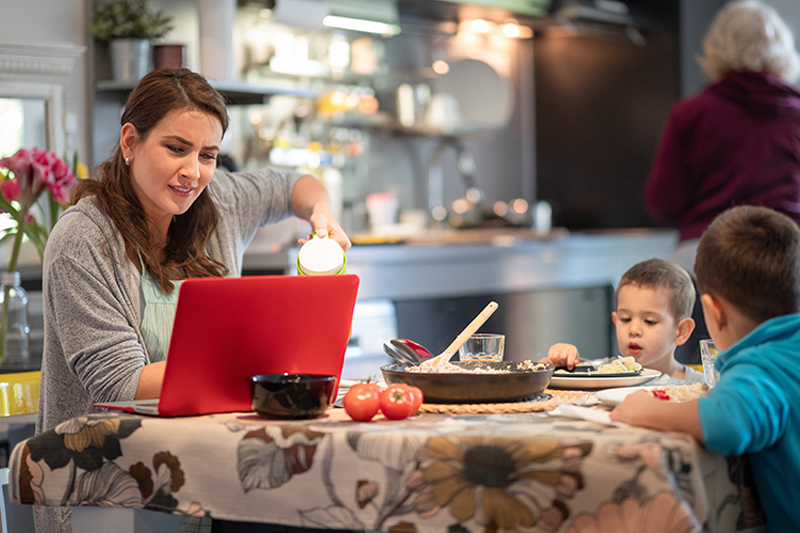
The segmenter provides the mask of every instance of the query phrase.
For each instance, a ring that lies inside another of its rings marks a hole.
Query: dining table
[[[393,533],[507,533],[529,531],[579,533],[760,531],[764,524],[745,458],[711,453],[687,434],[651,430],[603,421],[610,407],[597,401],[591,391],[546,390],[534,399],[505,404],[423,404],[419,413],[402,420],[389,420],[380,415],[367,422],[353,422],[343,409],[331,407],[320,417],[302,420],[269,420],[251,412],[165,418],[110,411],[77,417],[17,444],[9,459],[9,498],[18,503],[49,506],[68,506],[88,524],[114,510],[152,511],[179,517],[204,517],[312,528],[383,531]],[[173,522],[159,531],[177,531]]]

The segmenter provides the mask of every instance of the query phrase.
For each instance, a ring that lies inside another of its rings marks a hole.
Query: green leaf
[[[43,260],[45,246],[46,244],[46,235],[44,239],[40,233],[43,230],[35,223],[24,224],[23,229],[24,233],[36,247],[41,260]]]
[[[11,215],[19,223],[19,210],[17,209],[3,197],[0,194],[0,209],[5,212]]]

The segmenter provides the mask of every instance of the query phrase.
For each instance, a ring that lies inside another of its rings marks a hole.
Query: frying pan
[[[405,364],[389,364],[381,367],[384,378],[387,383],[403,383],[418,387],[423,391],[425,403],[495,403],[519,401],[529,399],[540,393],[548,386],[554,370],[553,365],[545,365],[544,370],[520,370],[516,361],[465,361],[451,363],[469,370],[480,368],[508,369],[508,373],[485,374],[469,373],[429,373],[405,372]]]

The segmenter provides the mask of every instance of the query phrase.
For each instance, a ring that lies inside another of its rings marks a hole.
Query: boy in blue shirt
[[[688,432],[710,450],[727,455],[748,454],[770,532],[800,531],[800,514],[796,511],[800,498],[800,433],[800,299],[800,229],[791,219],[768,208],[741,206],[729,210],[718,216],[701,237],[696,258],[695,271],[709,333],[720,351],[715,364],[720,373],[719,381],[706,397],[684,403],[664,402],[645,391],[632,394],[611,412],[612,420],[663,430]]]

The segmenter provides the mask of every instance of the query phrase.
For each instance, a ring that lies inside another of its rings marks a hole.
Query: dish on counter
[[[659,371],[645,368],[638,374],[631,375],[607,374],[603,375],[593,374],[573,374],[575,375],[554,374],[550,382],[550,388],[590,390],[620,387],[629,387],[643,384],[656,378],[662,374]]]
[[[404,368],[408,365],[392,364],[382,366],[381,370],[387,383],[403,383],[418,387],[423,391],[425,403],[498,403],[518,401],[532,398],[543,391],[549,385],[554,369],[553,365],[541,365],[538,370],[518,368],[520,363],[512,361],[466,361],[453,363],[469,370],[490,368],[503,371],[499,373],[433,373],[407,372]]]

